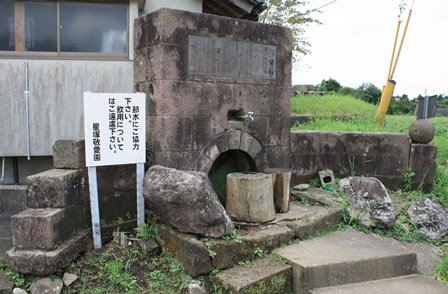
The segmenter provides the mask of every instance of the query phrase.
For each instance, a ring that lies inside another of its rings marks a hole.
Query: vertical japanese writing
[[[132,134],[133,146],[133,150],[139,150],[140,148],[139,128],[139,117],[140,111],[139,106],[133,106],[132,109]]]
[[[101,161],[101,155],[100,150],[101,152],[100,144],[101,146],[100,135],[100,130],[99,123],[93,123],[92,130],[93,130],[92,134],[93,142],[93,160],[96,161]]]
[[[116,105],[115,98],[109,98],[108,102],[109,104],[109,128],[110,132],[109,141],[109,149],[115,153],[116,153],[117,145],[116,146],[117,141],[116,134],[117,124],[117,120]]]

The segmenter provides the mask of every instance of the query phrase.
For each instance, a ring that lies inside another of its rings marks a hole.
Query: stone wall
[[[290,31],[282,27],[267,25],[249,21],[168,9],[163,9],[141,17],[136,22],[136,43],[135,75],[136,91],[147,93],[147,134],[149,163],[188,170],[194,169],[195,163],[208,143],[219,137],[229,130],[238,130],[253,137],[263,148],[254,159],[259,170],[266,168],[261,164],[278,167],[289,166],[290,141],[289,127],[291,71],[291,36]],[[244,113],[254,112],[254,120],[250,122],[229,120],[228,115],[230,110],[240,110]]]
[[[319,171],[327,168],[333,170],[336,176],[343,177],[351,175],[374,176],[381,180],[387,187],[392,188],[402,185],[408,170],[412,171],[416,174],[411,184],[416,189],[421,183],[425,191],[430,190],[435,180],[436,159],[437,147],[431,145],[411,144],[409,137],[403,134],[379,133],[337,132],[305,131],[292,131],[291,136],[291,156],[293,175],[292,184],[308,181],[316,177]]]

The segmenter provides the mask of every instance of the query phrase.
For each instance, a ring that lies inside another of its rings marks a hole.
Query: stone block
[[[27,180],[28,187],[27,192],[27,197],[28,207],[33,208],[45,208],[49,207],[54,208],[62,208],[74,204],[83,202],[88,196],[88,179],[84,170],[75,170],[53,169],[35,175],[29,176]]]
[[[269,119],[269,146],[290,146],[290,133],[289,120],[289,116],[280,116],[276,117],[272,115]]]
[[[273,146],[265,147],[266,152],[270,167],[281,168],[285,168],[290,169],[291,167],[291,156],[290,147],[289,145],[287,146]]]
[[[6,214],[11,215],[19,212],[27,208],[27,201],[26,194],[27,186],[23,185],[21,186],[15,185],[0,185],[0,214]]]
[[[11,217],[11,226],[14,248],[21,250],[32,250],[36,249],[49,250],[55,250],[59,245],[67,240],[77,232],[86,228],[85,215],[84,207],[78,205],[65,208],[27,209]]]
[[[231,130],[233,131],[228,131],[229,149],[233,150],[237,150],[240,149],[241,140],[242,132],[238,130]]]
[[[222,80],[232,81],[237,77],[247,83],[271,84],[282,85],[290,87],[291,67],[291,32],[283,27],[262,24],[245,20],[219,17],[212,15],[193,13],[179,10],[162,9],[141,17],[136,21],[136,50],[160,44],[181,44],[189,51],[188,66],[184,66],[184,70],[189,72],[189,79],[206,80],[211,77]],[[241,57],[238,71],[234,71],[234,67],[226,65]],[[208,61],[206,68],[195,68],[196,64],[205,64],[201,60]],[[275,63],[267,62],[262,66],[264,59],[273,58],[275,52]],[[204,51],[209,53],[199,55],[194,53]],[[267,56],[262,48],[269,48]],[[265,78],[270,77],[274,75],[275,79]],[[199,58],[199,62],[193,62]],[[216,60],[212,64],[210,60]]]
[[[187,47],[170,44],[160,44],[152,46],[136,50],[136,53],[134,63],[134,79],[136,83],[148,81],[161,80],[184,80],[186,75],[185,66],[187,54],[185,51]]]
[[[161,165],[166,167],[175,168],[181,170],[192,170],[194,167],[198,159],[199,153],[198,151],[178,151],[180,152],[172,151],[165,151],[161,152],[155,152],[155,159],[154,164]]]
[[[163,225],[158,225],[156,229],[163,242],[163,246],[176,256],[182,263],[185,269],[191,276],[196,277],[210,273],[212,269],[209,253],[207,249],[201,241],[194,235],[182,233],[170,228],[166,227]]]
[[[292,293],[292,274],[291,267],[283,261],[276,261],[269,257],[261,259],[257,260],[245,266],[238,266],[218,273],[213,279],[214,282],[230,293],[269,293],[273,294]]]
[[[211,259],[211,263],[213,268],[221,269],[225,269],[230,268],[236,265],[241,261],[253,259],[253,253],[254,249],[252,244],[246,243],[244,242],[240,244],[234,242],[230,240],[222,240],[219,239],[215,240],[210,240],[210,249],[217,254]]]
[[[91,230],[86,230],[66,241],[54,250],[47,251],[41,250],[17,250],[16,248],[10,249],[6,254],[7,261],[13,270],[25,274],[29,274],[41,276],[45,276],[53,274],[58,270],[69,265],[83,252],[90,246],[90,237]]]
[[[151,116],[151,111],[155,111],[158,115],[167,116],[210,116],[212,113],[218,116],[227,116],[227,112],[231,109],[238,109],[242,108],[246,110],[241,98],[235,98],[234,89],[234,85],[230,83],[223,83],[215,81],[206,81],[202,82],[194,81],[164,80],[159,80],[155,81],[138,83],[140,90],[145,92],[150,99],[149,101],[152,109],[148,109]]]
[[[156,118],[156,123],[154,132],[155,140],[155,152],[166,151],[190,151],[194,150],[193,148],[194,136],[193,117],[172,117],[160,116]]]
[[[97,174],[98,190],[100,195],[113,194],[117,192],[129,192],[136,191],[136,164],[131,164],[127,165],[105,166],[97,167]]]
[[[277,116],[289,116],[290,112],[290,105],[291,93],[290,87],[281,87],[269,85],[249,84],[239,83],[235,85],[235,95],[238,99],[245,98],[246,102],[246,108],[243,110],[254,112],[255,115],[266,116],[266,115]]]
[[[292,131],[290,136],[291,136],[290,140],[291,144],[291,152],[293,156],[299,156],[302,154],[316,154],[320,153],[320,146],[319,137],[315,131]]]
[[[85,143],[84,139],[79,139],[75,140],[57,140],[53,146],[53,160],[54,168],[59,169],[78,169],[85,168]]]
[[[412,182],[411,184],[414,189],[422,188],[424,192],[430,192],[433,186],[436,179],[436,167],[437,147],[433,145],[421,144],[411,144],[410,159],[409,167],[411,171],[413,171],[416,175],[412,178]]]
[[[117,191],[112,194],[101,194],[100,199],[100,216],[101,220],[107,224],[115,223],[119,220],[131,220],[135,218],[137,213],[136,202],[136,196],[137,198],[136,191],[129,191],[125,192],[121,191]]]

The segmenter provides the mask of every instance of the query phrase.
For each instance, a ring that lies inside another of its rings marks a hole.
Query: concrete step
[[[307,235],[311,235],[327,229],[339,223],[342,211],[342,207],[304,205],[291,201],[289,213],[276,214],[276,219],[270,223],[260,224],[236,224],[237,233],[241,238],[240,242],[226,239],[210,239],[206,243],[202,242],[200,237],[193,235],[182,233],[173,228],[161,225],[157,227],[159,235],[164,242],[164,246],[181,260],[188,273],[194,277],[210,273],[212,268],[223,270],[235,266],[241,261],[255,260],[259,255],[268,253],[277,248],[290,243],[296,238],[302,238]]]
[[[26,208],[27,203],[26,194],[27,186],[23,185],[0,185],[0,214],[7,214],[12,215],[18,213]]]
[[[214,292],[235,293],[264,293],[275,294],[292,293],[292,278],[291,267],[282,260],[275,260],[271,257],[267,257],[262,259],[256,260],[246,265],[237,266],[223,271],[217,274],[213,279],[215,290]]]
[[[431,278],[418,275],[410,275],[395,278],[364,282],[331,287],[316,289],[309,292],[313,294],[357,294],[361,293],[366,294],[444,294],[448,293],[448,286],[443,285]]]
[[[312,289],[334,286],[338,285],[383,279],[417,273],[417,259],[415,253],[402,247],[393,246],[388,240],[373,234],[366,234],[352,230],[336,232],[329,235],[302,242],[297,242],[289,246],[274,251],[287,260],[293,269],[293,283],[295,293],[308,293]]]

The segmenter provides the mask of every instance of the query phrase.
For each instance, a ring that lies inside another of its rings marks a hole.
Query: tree
[[[329,80],[322,80],[322,81],[317,87],[317,88],[319,91],[330,92],[337,92],[341,87],[340,83],[335,80],[331,78],[327,79]]]
[[[381,95],[381,90],[371,83],[363,83],[357,90],[357,98],[358,98],[372,104],[376,104],[379,102]]]
[[[309,53],[310,44],[306,39],[304,35],[306,26],[312,23],[320,23],[318,20],[314,19],[311,15],[313,11],[304,11],[303,6],[309,3],[309,1],[289,0],[269,0],[267,4],[267,8],[260,16],[260,22],[284,26],[292,30],[292,39],[293,58],[297,60],[299,54],[305,54]]]

